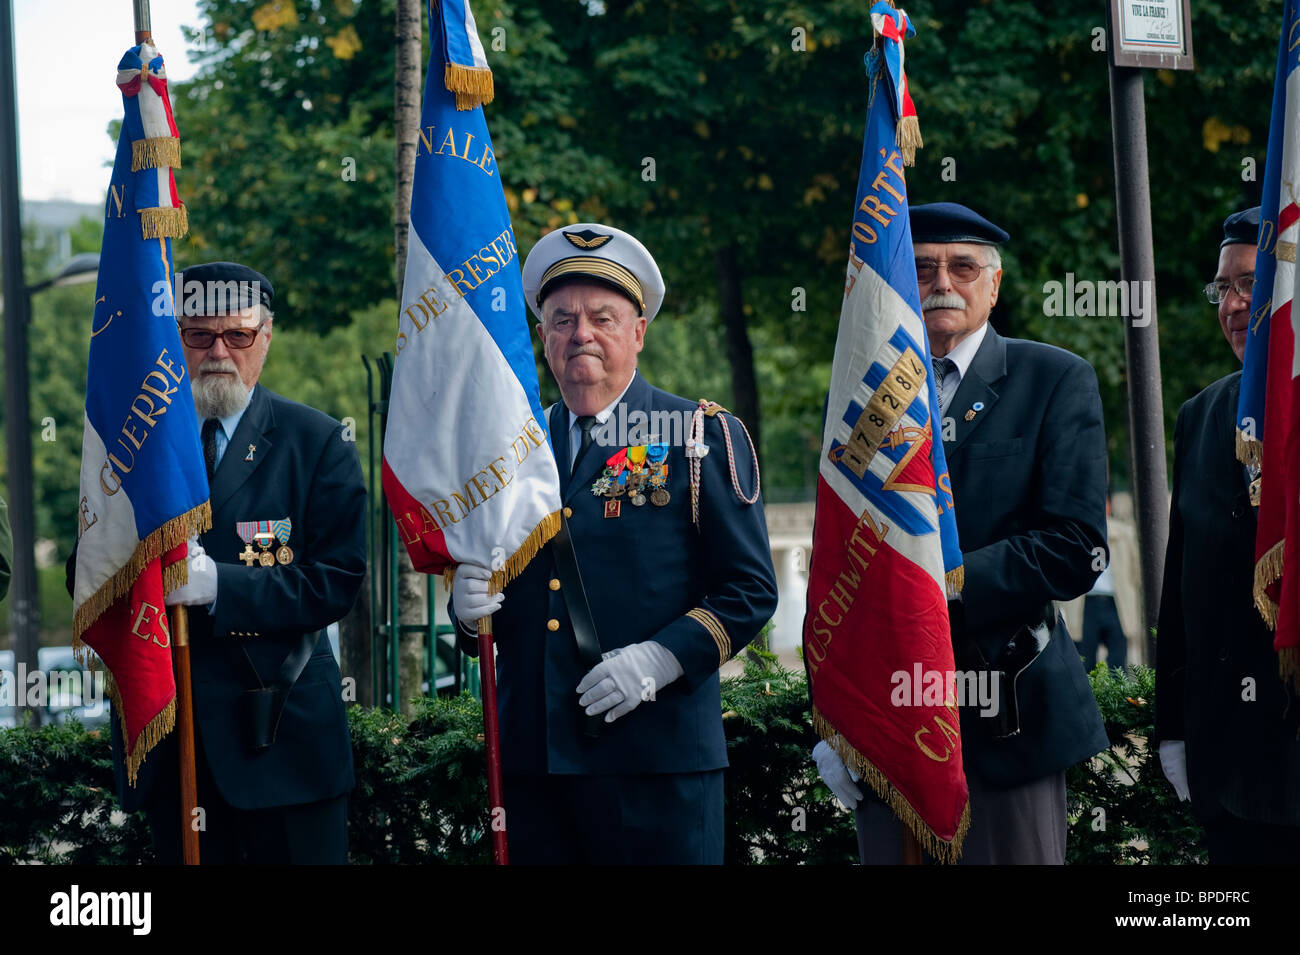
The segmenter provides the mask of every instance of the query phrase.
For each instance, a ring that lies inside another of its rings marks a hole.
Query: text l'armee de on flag
[[[560,527],[559,473],[547,437],[529,331],[516,243],[481,104],[492,99],[492,78],[470,9],[462,0],[442,0],[430,4],[430,57],[417,147],[406,266],[383,463],[383,484],[402,539],[417,570],[443,574],[465,561],[492,568],[496,590],[515,576]]]
[[[877,40],[868,59],[869,104],[847,272],[824,427],[803,642],[816,730],[895,812],[927,851],[940,861],[956,861],[969,823],[968,793],[962,766],[959,717],[955,700],[891,702],[892,674],[917,667],[949,676],[955,671],[946,599],[961,587],[961,558],[942,442],[934,440],[938,406],[914,263],[904,171],[921,139],[903,68],[903,38],[915,34],[904,13],[880,1],[870,9]]]

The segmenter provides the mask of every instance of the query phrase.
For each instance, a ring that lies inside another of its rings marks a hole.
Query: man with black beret
[[[341,676],[324,629],[349,612],[365,573],[365,490],[355,449],[338,420],[272,392],[258,382],[272,337],[274,288],[265,275],[237,263],[216,262],[189,267],[177,278],[176,309],[209,478],[213,526],[189,551],[189,583],[167,595],[166,603],[189,605],[197,767],[201,859],[205,863],[347,863],[346,798],[354,783],[351,743],[342,700]],[[126,809],[146,808],[160,862],[180,862],[180,820],[175,733],[144,762],[137,787],[125,785],[117,720],[113,720],[119,791]]]
[[[491,614],[498,645],[499,706],[507,833],[512,863],[719,864],[723,861],[723,768],[727,765],[718,669],[753,639],[775,611],[777,592],[761,499],[757,460],[742,424],[713,403],[690,401],[652,387],[636,368],[645,333],[664,299],[664,283],[653,257],[635,237],[600,223],[581,223],[550,232],[533,247],[523,267],[524,292],[562,397],[547,413],[550,440],[559,468],[565,527],[500,594],[489,594],[489,568],[458,565],[451,606],[472,651],[473,620]]]
[[[964,205],[942,202],[912,207],[910,218],[922,310],[931,349],[964,568],[964,587],[949,607],[957,669],[996,675],[997,712],[984,715],[979,704],[961,706],[962,757],[970,792],[971,824],[960,861],[964,864],[1064,864],[1066,829],[1065,769],[1104,750],[1109,743],[1080,658],[1053,603],[1087,594],[1106,562],[1106,453],[1101,403],[1095,373],[1088,363],[1067,351],[1037,342],[1002,337],[987,323],[1003,278],[998,245],[1010,239],[1005,231]],[[901,863],[901,825],[888,807],[869,793],[857,807],[860,854],[864,863]],[[860,792],[831,748],[822,742],[813,753],[824,778],[846,805],[857,804]]]
[[[1235,446],[1241,370],[1214,382],[1182,406],[1177,419],[1169,537],[1157,635],[1156,730],[1161,768],[1181,800],[1191,799],[1193,815],[1204,827],[1209,858],[1212,864],[1296,864],[1300,856],[1300,710],[1279,675],[1273,636],[1253,603],[1257,511],[1250,487],[1259,474],[1238,461]],[[1219,326],[1239,363],[1243,358],[1248,340],[1260,207],[1231,214],[1224,222],[1215,278],[1204,289],[1210,302],[1217,305]]]

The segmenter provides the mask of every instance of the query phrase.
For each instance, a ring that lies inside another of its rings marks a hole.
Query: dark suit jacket
[[[1067,351],[1037,342],[1002,338],[990,326],[947,411],[954,424],[944,446],[950,473],[965,575],[961,604],[953,604],[954,647],[960,668],[975,657],[991,661],[1019,628],[1041,622],[1051,601],[1070,600],[1089,591],[1099,573],[1105,546],[1106,451],[1101,404],[1095,373],[1085,361]],[[1022,730],[1018,736],[994,740],[988,721],[969,706],[962,709],[963,760],[966,770],[1000,787],[1021,784],[1061,770],[1106,749],[1108,741],[1086,674],[1063,621],[1056,616],[1050,644],[1016,682]]]
[[[1273,824],[1300,825],[1300,709],[1279,677],[1272,636],[1254,605],[1252,593],[1257,512],[1250,504],[1244,469],[1235,456],[1235,423],[1241,375],[1239,371],[1215,382],[1183,406],[1177,419],[1170,529],[1157,640],[1156,730],[1159,740],[1185,740],[1193,813],[1202,823],[1229,812],[1240,818]],[[1253,700],[1245,685],[1246,680],[1254,681]]]
[[[348,792],[354,784],[351,742],[342,700],[340,672],[322,628],[348,613],[360,589],[365,571],[365,489],[354,444],[344,439],[341,425],[325,414],[275,394],[258,385],[214,476],[211,489],[213,528],[200,538],[205,551],[218,565],[218,592],[213,615],[204,607],[189,607],[192,677],[197,741],[223,799],[239,809],[257,809],[318,801]],[[274,681],[283,662],[308,632],[320,631],[315,650],[288,697],[274,745],[258,755],[246,750],[236,712],[242,692]],[[145,759],[136,788],[126,786],[117,718],[112,722],[119,793],[127,810],[139,809],[153,799],[176,799],[175,732]],[[236,557],[246,546],[236,532],[236,522],[287,518],[292,520],[290,565],[247,566]]]
[[[604,501],[589,490],[619,447],[602,445],[599,438],[578,458],[572,480],[568,480],[568,410],[562,402],[552,408],[549,421],[570,531],[602,651],[654,639],[675,654],[685,674],[590,740],[583,735],[585,717],[575,689],[589,668],[579,657],[563,594],[550,583],[559,579],[549,543],[506,588],[502,610],[492,616],[497,643],[500,728],[505,774],[581,774],[698,772],[727,766],[720,710],[718,667],[751,641],[776,610],[777,590],[761,500],[749,506],[739,501],[732,487],[720,415],[706,419],[707,456],[701,462],[699,527],[693,526],[684,433],[669,442],[668,506],[632,506],[624,496],[618,518],[604,518]],[[669,411],[688,424],[695,403],[651,387],[637,371],[622,401],[627,413]],[[737,420],[729,419],[738,477],[745,494],[753,492],[753,461]],[[548,620],[558,621],[558,630],[548,631]]]

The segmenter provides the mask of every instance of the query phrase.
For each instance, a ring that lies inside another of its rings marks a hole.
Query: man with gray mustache
[[[1101,404],[1095,372],[1084,360],[1057,347],[1000,336],[988,323],[1003,278],[999,246],[1009,234],[964,205],[944,202],[912,206],[910,216],[922,311],[931,350],[964,569],[964,588],[949,605],[956,668],[990,672],[998,689],[996,713],[982,713],[978,705],[960,706],[962,760],[970,791],[971,825],[963,846],[961,864],[1064,864],[1066,833],[1065,769],[1108,747],[1107,737],[1078,652],[1053,604],[1088,593],[1107,560],[1105,529],[1106,453]],[[813,751],[820,773],[841,802],[856,808],[860,855],[864,865],[902,862],[902,826],[885,803],[857,784],[831,747],[823,741]]]

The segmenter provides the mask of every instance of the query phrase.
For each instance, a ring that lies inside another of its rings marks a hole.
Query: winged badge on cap
[[[590,230],[584,230],[580,232],[564,232],[563,234],[567,240],[576,247],[582,249],[595,249],[601,247],[614,237],[608,234],[600,234]]]

